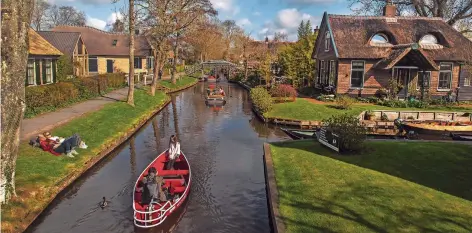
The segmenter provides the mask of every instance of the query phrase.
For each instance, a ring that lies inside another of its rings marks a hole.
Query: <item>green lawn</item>
[[[109,146],[117,139],[125,134],[136,126],[142,119],[147,119],[154,110],[165,102],[169,98],[162,92],[156,92],[156,96],[153,97],[147,94],[145,90],[135,90],[135,108],[131,107],[124,102],[110,103],[100,110],[74,120],[52,131],[53,135],[67,137],[75,133],[79,134],[90,148],[85,150],[81,149],[76,149],[80,154],[73,158],[68,158],[64,156],[58,157],[37,148],[33,148],[26,143],[20,144],[20,154],[17,160],[16,177],[16,185],[19,198],[15,199],[7,205],[2,207],[2,229],[11,229],[13,225],[21,229],[27,222],[18,222],[23,219],[25,213],[28,212],[30,218],[43,209],[51,197],[60,191],[63,184],[61,180],[66,178],[69,174],[83,171],[85,163],[98,155],[101,151]]]
[[[348,113],[353,115],[357,115],[366,110],[397,110],[401,111],[414,110],[436,110],[451,111],[455,110],[460,111],[464,111],[464,108],[436,108],[426,109],[404,108],[392,108],[384,106],[374,105],[364,105],[356,104],[349,110],[344,110],[338,109],[334,107],[334,103],[326,105],[313,103],[305,99],[298,98],[295,102],[291,102],[278,104],[275,104],[272,110],[264,114],[265,117],[274,118],[290,119],[303,120],[323,120],[337,114]]]
[[[368,142],[366,152],[361,155],[339,156],[313,141],[291,141],[271,145],[277,185],[279,193],[280,211],[288,233],[309,232],[416,232],[472,232],[472,185],[470,181],[470,169],[472,165],[471,146],[444,143]]]
[[[188,76],[183,76],[176,80],[176,84],[172,84],[171,80],[161,80],[159,83],[163,86],[173,90],[181,88],[192,84],[197,82],[199,81],[195,78]]]

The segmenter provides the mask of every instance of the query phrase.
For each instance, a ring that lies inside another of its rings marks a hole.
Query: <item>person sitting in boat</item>
[[[167,198],[162,187],[163,181],[163,177],[159,176],[155,167],[151,167],[148,171],[148,175],[144,177],[143,177],[141,186],[142,184],[143,189],[142,190],[141,203],[144,204],[148,204],[153,200],[162,202],[166,202]],[[138,182],[138,189],[140,185]]]
[[[220,85],[219,89],[219,93],[217,94],[225,96],[225,94],[224,90]]]
[[[169,160],[167,164],[167,170],[173,170],[175,161],[180,155],[180,144],[178,141],[177,137],[174,135],[173,134],[170,138],[168,154],[168,158]]]

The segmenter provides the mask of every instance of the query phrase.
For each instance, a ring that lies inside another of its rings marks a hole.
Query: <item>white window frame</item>
[[[325,35],[325,52],[328,52],[330,49],[330,40],[331,36],[329,31],[327,31]]]
[[[426,73],[429,73],[428,87],[428,91],[430,87],[431,89],[431,84],[432,72],[430,71],[424,71],[425,74]],[[416,87],[417,85],[416,90],[420,90],[421,85],[420,87],[418,84],[418,83],[420,79],[419,75],[420,75],[421,72],[422,74],[423,72],[423,71],[418,71],[417,72],[417,80],[418,78],[416,85]]]
[[[36,59],[32,58],[29,58],[27,64],[27,70],[28,86],[35,86],[37,85],[36,80]],[[28,62],[32,61],[33,67],[33,83],[32,85],[29,81],[29,77],[30,78],[28,73],[29,71],[28,63],[30,63]]]
[[[452,88],[453,75],[454,65],[452,62],[441,62],[439,65],[440,70],[438,72],[438,84],[437,91],[450,91]],[[449,72],[451,73],[449,83],[450,81],[449,86],[451,87],[447,88],[439,88],[440,82],[441,73],[447,73],[445,72]],[[452,70],[445,71],[441,71],[441,65],[449,65],[450,63],[451,69]]]
[[[353,89],[359,89],[363,88],[364,84],[364,77],[366,72],[365,71],[365,60],[353,60],[351,61],[351,65],[350,80],[349,78],[350,84],[350,88]],[[353,87],[352,84],[352,75],[354,71],[362,71],[359,69],[354,70],[353,67],[353,63],[355,62],[361,62],[363,63],[363,67],[362,72],[363,72],[361,86],[359,87]]]
[[[153,68],[154,64],[154,57],[152,56],[148,56],[146,60],[146,64],[147,62],[146,67],[148,69],[153,69],[154,67]]]
[[[43,62],[45,62],[45,73],[46,78],[45,83],[42,84],[49,84],[53,83],[53,72],[52,59],[48,58],[44,59]],[[48,68],[47,66],[49,62],[50,66],[50,76],[48,81]]]
[[[333,85],[335,84],[336,74],[336,61],[334,60],[330,60],[329,62],[329,66],[328,83],[329,85]],[[331,74],[333,78],[332,82],[334,83],[330,83],[331,76]]]

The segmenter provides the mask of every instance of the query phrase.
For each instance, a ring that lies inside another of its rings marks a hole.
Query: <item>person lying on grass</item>
[[[79,146],[79,145],[83,144],[81,140],[79,135],[75,134],[72,136],[66,139],[61,143],[60,144],[59,139],[53,140],[51,135],[48,131],[46,133],[38,135],[39,142],[41,148],[45,151],[47,151],[57,156],[61,155],[62,154],[66,154],[67,157],[69,157],[73,158],[75,153],[76,156],[79,153],[75,151],[75,147]]]

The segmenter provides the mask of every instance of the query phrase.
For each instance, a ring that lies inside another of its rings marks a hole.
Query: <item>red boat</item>
[[[168,161],[168,155],[167,150],[162,153],[153,161],[152,161],[142,173],[136,182],[133,194],[134,224],[138,227],[143,228],[149,228],[157,226],[164,222],[165,219],[181,206],[189,194],[191,183],[191,173],[190,166],[187,159],[183,153],[176,160],[174,164],[175,170],[169,170],[165,169],[166,162]],[[150,167],[155,167],[157,171],[157,175],[163,177],[163,187],[168,188],[169,192],[173,199],[165,202],[161,202],[157,200],[153,200],[150,204],[141,205],[141,198],[142,192],[137,191],[138,186],[138,182],[142,180],[147,174]]]

